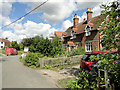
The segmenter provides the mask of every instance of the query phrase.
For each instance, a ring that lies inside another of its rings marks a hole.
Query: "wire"
[[[14,21],[9,24],[2,27],[1,29],[2,29],[9,26],[14,23],[23,18],[38,8],[48,2],[48,0],[44,2],[33,9],[24,15],[20,17]]]

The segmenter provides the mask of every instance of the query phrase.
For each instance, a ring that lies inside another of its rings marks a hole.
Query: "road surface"
[[[19,60],[19,56],[5,56],[7,57],[3,57],[2,60],[1,62],[0,60],[0,64],[2,61],[2,88],[57,88],[57,87],[50,78],[48,78],[32,69],[24,66]]]

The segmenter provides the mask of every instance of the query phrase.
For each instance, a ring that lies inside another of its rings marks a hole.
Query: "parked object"
[[[100,51],[95,51],[97,52],[93,52],[85,53],[85,54],[81,60],[80,67],[81,69],[88,70],[92,70],[92,68],[97,69],[99,67],[95,64],[99,61],[91,61],[90,58],[91,56],[95,56],[102,53],[109,53],[107,52],[111,53],[115,53],[115,51],[108,51],[104,52]]]
[[[8,55],[17,55],[18,53],[16,49],[12,48],[7,48],[5,49],[5,53],[8,57]]]

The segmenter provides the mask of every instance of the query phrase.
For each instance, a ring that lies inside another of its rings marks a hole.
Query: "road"
[[[37,72],[33,69],[26,67],[19,61],[19,56],[9,56],[7,57],[3,57],[1,62],[0,60],[0,64],[2,61],[2,88],[57,88],[57,87],[50,78],[48,78],[45,76]]]

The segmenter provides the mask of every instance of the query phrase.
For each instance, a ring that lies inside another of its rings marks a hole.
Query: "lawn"
[[[70,78],[66,78],[68,79],[63,79],[58,82],[58,84],[64,88],[67,88],[67,86],[71,80],[74,80]]]

